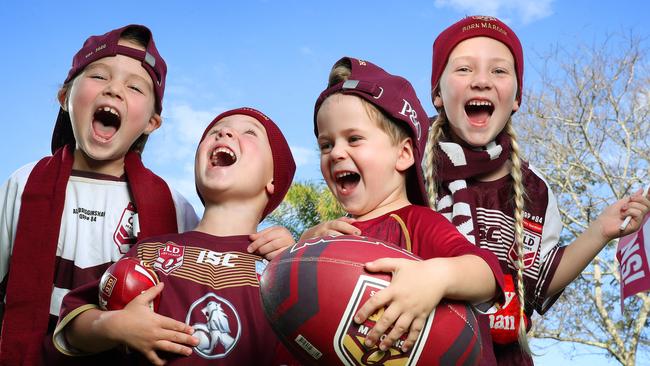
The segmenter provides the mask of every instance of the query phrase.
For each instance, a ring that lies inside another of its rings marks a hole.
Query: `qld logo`
[[[208,293],[193,303],[188,311],[185,322],[194,328],[194,336],[199,339],[199,344],[192,349],[200,356],[207,359],[218,359],[226,357],[235,347],[241,335],[241,322],[236,310],[232,304],[227,300],[213,293]]]
[[[182,266],[183,262],[184,254],[184,246],[177,245],[172,242],[167,242],[163,248],[159,249],[158,257],[153,265],[154,268],[159,270],[163,272],[168,275],[174,270]]]

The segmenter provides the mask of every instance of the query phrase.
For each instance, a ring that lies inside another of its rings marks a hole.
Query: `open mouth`
[[[337,185],[342,192],[348,192],[357,186],[360,180],[360,176],[358,173],[350,172],[343,172],[335,174],[335,180]]]
[[[465,111],[471,123],[476,124],[485,124],[494,111],[494,106],[490,101],[484,100],[470,100],[465,106]]]
[[[105,106],[103,107],[99,107],[95,112],[93,116],[93,129],[96,135],[103,139],[108,140],[113,137],[121,125],[121,118],[118,111],[111,107]]]
[[[212,166],[219,166],[221,167],[233,165],[237,161],[237,157],[234,152],[230,149],[226,147],[219,147],[212,151],[210,159]]]

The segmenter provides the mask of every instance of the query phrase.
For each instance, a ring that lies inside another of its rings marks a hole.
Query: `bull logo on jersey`
[[[226,357],[235,347],[241,335],[241,322],[237,312],[233,305],[227,300],[213,293],[209,293],[194,302],[191,306],[187,314],[185,323],[192,326],[194,330],[194,336],[199,339],[199,344],[193,348],[196,353],[203,358],[210,359],[217,359]]]
[[[117,246],[120,253],[125,254],[133,244],[135,244],[137,240],[137,234],[134,229],[134,219],[136,214],[135,207],[130,201],[128,205],[123,211],[118,226],[114,232],[113,239]]]
[[[172,242],[167,242],[163,248],[159,249],[159,254],[154,263],[153,267],[163,272],[168,275],[174,270],[182,266],[183,262],[184,254],[184,246],[177,245]]]
[[[420,354],[419,345],[424,344],[434,316],[428,317],[424,328],[412,349],[408,352],[402,352],[401,348],[406,338],[406,333],[386,351],[381,351],[377,345],[368,348],[363,344],[366,336],[383,314],[383,309],[370,316],[363,324],[357,324],[353,321],[353,317],[360,307],[364,303],[377,292],[387,287],[390,282],[368,276],[360,276],[334,336],[334,348],[339,358],[347,365],[393,365],[397,366],[417,364]]]

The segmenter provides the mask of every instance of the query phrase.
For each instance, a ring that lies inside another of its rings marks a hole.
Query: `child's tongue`
[[[109,140],[115,134],[117,130],[116,126],[108,125],[103,124],[103,123],[96,120],[94,120],[92,126],[93,124],[93,129],[96,135],[106,140]]]
[[[471,124],[482,125],[486,123],[490,115],[489,111],[485,109],[471,109],[466,111],[467,115]]]

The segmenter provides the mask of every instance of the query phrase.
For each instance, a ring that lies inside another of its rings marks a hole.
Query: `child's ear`
[[[512,113],[516,112],[519,108],[519,103],[515,98],[514,104],[513,102]]]
[[[443,101],[440,94],[440,92],[439,90],[435,92],[433,100],[434,106],[439,109],[443,107]]]
[[[399,153],[398,158],[396,164],[396,170],[400,172],[404,172],[408,169],[415,163],[413,149],[413,143],[411,138],[405,138],[399,145]]]
[[[160,115],[158,113],[154,113],[150,118],[146,127],[144,131],[144,134],[149,134],[151,133],[160,127],[162,123],[162,119]]]
[[[57,98],[59,102],[61,108],[65,111],[67,111],[67,93],[68,89],[65,87],[61,87],[63,88],[60,88],[57,94]]]
[[[267,194],[272,195],[274,192],[274,183],[272,179],[265,187],[266,189]]]

